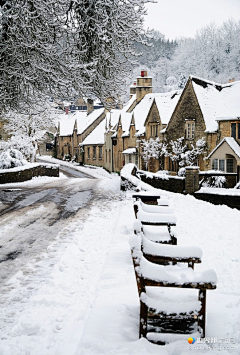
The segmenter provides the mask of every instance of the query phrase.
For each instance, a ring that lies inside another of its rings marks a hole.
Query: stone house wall
[[[104,145],[84,145],[84,164],[92,165],[102,167],[104,166]]]
[[[123,142],[122,133],[123,135],[122,127],[123,126],[119,125],[117,130],[117,134],[116,139],[117,143],[114,147],[113,145],[113,164],[114,170],[115,172],[119,172],[122,168],[124,164],[124,158],[122,153],[124,149],[123,148],[124,140]]]
[[[204,137],[206,141],[207,147],[206,152],[206,156],[216,147],[217,137],[217,133],[205,133],[206,128],[203,116],[196,96],[190,79],[187,84],[168,124],[166,131],[162,137],[167,139],[168,144],[171,140],[176,140],[179,138],[184,137],[185,143],[190,146],[196,143],[196,141]],[[194,138],[188,138],[186,133],[187,125],[190,122],[195,124],[194,133]],[[203,159],[205,157],[200,157],[198,164],[200,166],[200,170],[204,170],[208,169],[208,162]],[[165,170],[170,170],[173,168],[168,164],[170,164],[169,159],[165,159]]]
[[[72,145],[72,136],[58,136],[57,139],[57,158],[59,159],[63,159],[65,155],[71,154],[69,155],[73,156]]]
[[[238,125],[240,125],[240,120],[229,120],[227,121],[219,121],[219,126],[218,143],[223,140],[223,139],[227,137],[231,137],[232,135],[231,129],[231,125],[232,123],[236,123],[237,127],[237,132],[238,134]],[[240,136],[237,135],[235,139],[238,143],[239,145],[240,143]]]

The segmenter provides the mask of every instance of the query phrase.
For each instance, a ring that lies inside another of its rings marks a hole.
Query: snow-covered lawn
[[[195,266],[196,271],[213,268],[218,276],[217,290],[207,292],[207,319],[206,338],[217,338],[218,342],[205,345],[205,350],[199,349],[200,345],[195,343],[196,349],[190,348],[187,339],[171,343],[163,347],[151,344],[145,339],[138,339],[139,304],[136,284],[128,240],[133,232],[134,217],[131,192],[123,193],[119,191],[120,179],[115,175],[108,175],[100,169],[81,168],[83,172],[87,169],[97,175],[99,170],[99,191],[107,196],[105,201],[97,202],[90,210],[87,206],[60,233],[51,246],[8,281],[1,296],[0,325],[0,355],[132,355],[159,354],[164,355],[209,354],[238,355],[240,351],[239,341],[240,305],[239,255],[240,245],[240,211],[223,206],[217,206],[182,195],[159,190],[162,195],[169,200],[169,204],[177,216],[178,244],[184,246],[200,246],[203,251],[202,264]]]

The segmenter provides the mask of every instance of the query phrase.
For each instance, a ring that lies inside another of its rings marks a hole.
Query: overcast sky
[[[157,0],[157,3],[151,3],[147,4],[148,14],[145,18],[145,23],[146,27],[153,28],[164,34],[168,38],[172,40],[178,37],[194,37],[196,31],[213,22],[217,24],[221,24],[231,18],[240,20],[240,0]]]

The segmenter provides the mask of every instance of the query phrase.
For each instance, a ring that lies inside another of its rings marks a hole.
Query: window
[[[99,159],[102,159],[102,147],[99,147]]]
[[[186,135],[187,139],[193,139],[194,137],[195,123],[193,122],[187,122],[186,127]]]
[[[90,159],[90,147],[88,147],[87,150],[87,158]]]
[[[230,173],[233,172],[234,172],[234,159],[232,158],[227,158],[226,160],[224,159],[213,159],[212,162],[212,168],[213,170],[217,170],[225,172],[225,171]]]
[[[138,154],[136,154],[135,157],[135,163],[137,167],[138,165]]]
[[[231,137],[235,138],[236,140],[236,123],[232,123],[231,126]]]
[[[132,155],[130,153],[129,158],[129,163],[132,163]]]
[[[94,145],[93,150],[93,159],[96,159],[96,147]]]
[[[111,163],[111,150],[109,148],[109,163]]]
[[[233,168],[234,164],[233,163],[233,159],[232,158],[230,159],[225,160],[227,161],[227,172],[231,172],[229,173],[233,172]]]
[[[53,148],[53,147],[52,143],[46,143],[46,150],[52,150]]]
[[[221,159],[219,161],[219,170],[221,171],[225,171],[225,161]]]
[[[153,124],[150,126],[151,130],[151,137],[157,137],[158,135],[158,125],[157,124]]]
[[[240,123],[231,123],[231,137],[235,138],[233,139],[239,139],[240,141]]]
[[[213,159],[212,164],[212,169],[214,170],[218,170],[218,159]]]
[[[107,157],[108,159],[107,154],[107,150],[105,150],[106,163],[108,160]]]

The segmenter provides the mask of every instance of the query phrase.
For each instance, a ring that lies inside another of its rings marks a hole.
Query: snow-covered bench
[[[153,213],[167,214],[171,214],[173,213],[173,209],[170,208],[168,204],[167,206],[166,203],[163,205],[152,205],[144,203],[141,201],[135,201],[134,204],[134,210],[141,210],[141,208],[144,212]]]
[[[158,204],[158,200],[161,199],[161,195],[157,192],[153,191],[140,191],[140,192],[133,194],[132,197],[137,200],[140,200],[145,203],[156,205]]]
[[[139,203],[135,203],[134,205],[134,209],[136,218],[140,220],[143,225],[167,226],[176,226],[177,219],[173,212],[170,208],[167,208],[159,206],[153,206],[159,209],[155,212],[146,212],[143,208]]]
[[[152,319],[157,318],[160,323],[164,320],[164,324],[171,328],[171,324],[178,323],[182,321],[189,323],[191,328],[197,321],[197,330],[199,333],[199,337],[205,337],[206,309],[206,291],[216,289],[217,278],[216,273],[212,270],[205,271],[201,273],[196,273],[192,268],[175,265],[164,266],[155,264],[145,259],[141,252],[137,252],[133,257],[135,271],[139,295],[140,295],[140,320],[139,337],[147,337],[148,329],[148,318]],[[178,307],[171,308],[171,302],[165,303],[161,296],[161,287],[165,288],[192,289],[198,290],[198,299],[191,303],[178,301]],[[177,325],[173,326],[172,332],[178,332]],[[153,286],[155,289],[155,297],[152,296]]]
[[[143,225],[138,218],[134,222],[134,233],[136,234],[143,233],[145,237],[151,241],[156,243],[169,244],[177,245],[177,241],[176,232],[173,228],[176,228],[171,226],[166,225],[162,226],[148,225]]]
[[[194,269],[194,263],[201,263],[202,252],[201,248],[197,247],[180,246],[156,243],[147,239],[142,232],[132,237],[132,245],[131,249],[142,251],[144,257],[150,262],[162,265],[167,265],[172,264],[174,265],[178,263],[187,263],[190,268]],[[135,237],[135,242],[133,241]]]

